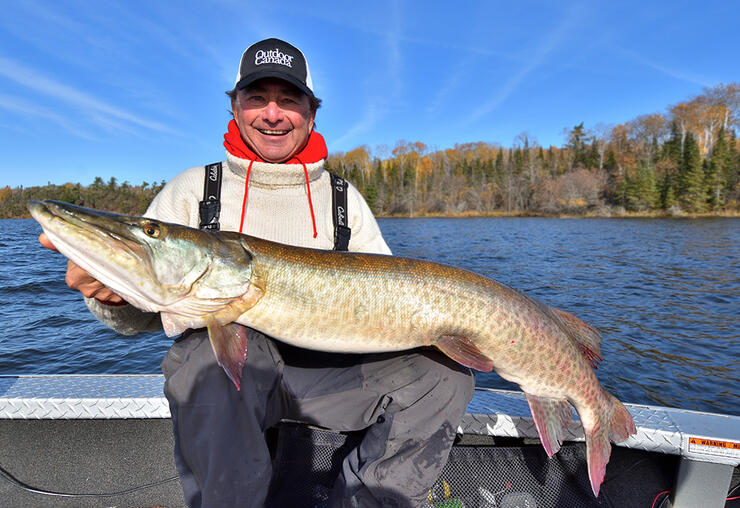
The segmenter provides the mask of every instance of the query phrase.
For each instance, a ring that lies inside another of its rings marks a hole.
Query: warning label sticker
[[[705,454],[725,457],[740,458],[740,442],[693,437],[689,437],[689,453]]]

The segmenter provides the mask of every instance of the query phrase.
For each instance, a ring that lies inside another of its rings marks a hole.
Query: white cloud
[[[562,20],[543,38],[534,50],[530,58],[525,61],[523,66],[517,70],[489,100],[470,114],[467,119],[468,122],[475,121],[493,111],[511,95],[528,75],[547,61],[551,53],[558,49],[568,34],[577,28],[579,20],[583,18],[585,5],[571,5]]]
[[[89,140],[94,139],[93,135],[87,131],[81,128],[67,118],[42,107],[31,104],[19,97],[5,94],[0,94],[0,108],[13,113],[26,117],[38,119],[45,121],[51,121],[68,132],[76,136]]]
[[[173,134],[178,132],[162,123],[144,118],[109,104],[91,95],[48,77],[9,58],[0,56],[0,75],[27,88],[62,101],[76,107],[81,108],[86,115],[92,118],[106,116],[150,130],[164,133]]]
[[[693,75],[682,71],[675,70],[654,62],[648,59],[643,56],[619,47],[613,47],[614,51],[623,56],[640,64],[656,70],[673,78],[690,83],[700,85],[704,87],[712,87],[715,83],[702,77]]]

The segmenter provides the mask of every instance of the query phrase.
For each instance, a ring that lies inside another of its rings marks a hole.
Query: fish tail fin
[[[542,397],[536,396],[525,392],[526,397],[542,444],[546,452],[550,457],[559,450],[565,435],[565,429],[572,418],[572,411],[570,405],[567,400]]]
[[[601,412],[602,420],[608,418],[608,422],[604,421],[598,422],[590,429],[585,432],[589,478],[595,496],[597,497],[605,475],[605,469],[610,457],[611,449],[610,441],[619,442],[624,440],[637,431],[631,416],[624,405],[611,394],[607,394],[609,399],[608,410]]]
[[[593,368],[597,368],[598,364],[602,359],[600,353],[601,335],[597,330],[582,320],[571,314],[562,310],[550,307],[551,313],[565,333],[574,340],[576,341],[584,355],[591,364]]]
[[[218,363],[223,369],[238,391],[240,387],[242,372],[247,356],[248,343],[245,327],[236,323],[221,325],[215,321],[208,322],[207,326],[210,342]]]

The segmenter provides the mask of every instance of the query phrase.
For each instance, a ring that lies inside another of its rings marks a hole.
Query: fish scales
[[[468,367],[495,372],[520,386],[525,393],[543,446],[550,456],[558,451],[571,415],[571,404],[577,410],[585,432],[589,476],[594,494],[598,495],[611,449],[610,440],[620,442],[635,432],[634,424],[623,404],[601,387],[591,365],[600,359],[600,337],[597,331],[573,315],[541,303],[512,288],[469,271],[420,260],[381,255],[311,250],[283,245],[235,233],[213,233],[147,219],[88,209],[63,202],[29,202],[29,210],[62,253],[133,305],[148,311],[159,312],[167,335],[175,335],[189,328],[206,327],[217,359],[238,390],[248,348],[242,325],[253,327],[277,339],[306,348],[339,352],[383,352],[431,345]]]

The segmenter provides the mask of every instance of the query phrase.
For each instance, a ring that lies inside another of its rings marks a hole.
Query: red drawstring
[[[242,209],[239,233],[242,233],[245,216],[246,206],[248,191],[248,183],[252,165],[255,160],[251,159],[246,173],[245,182],[245,188]]]
[[[307,169],[306,164],[301,161],[297,156],[293,156],[303,167],[306,180],[307,192],[308,200],[312,222],[313,230],[313,238],[317,238],[317,231],[315,217],[312,202],[308,173]]]
[[[317,232],[315,216],[312,204],[312,202],[309,179],[307,168],[305,164],[298,157],[294,157],[303,167],[306,180],[309,207],[312,221],[313,231],[313,238],[317,238]],[[243,233],[243,227],[246,211],[246,207],[248,192],[248,186],[251,169],[254,160],[250,159],[245,178],[245,186],[239,232]]]

